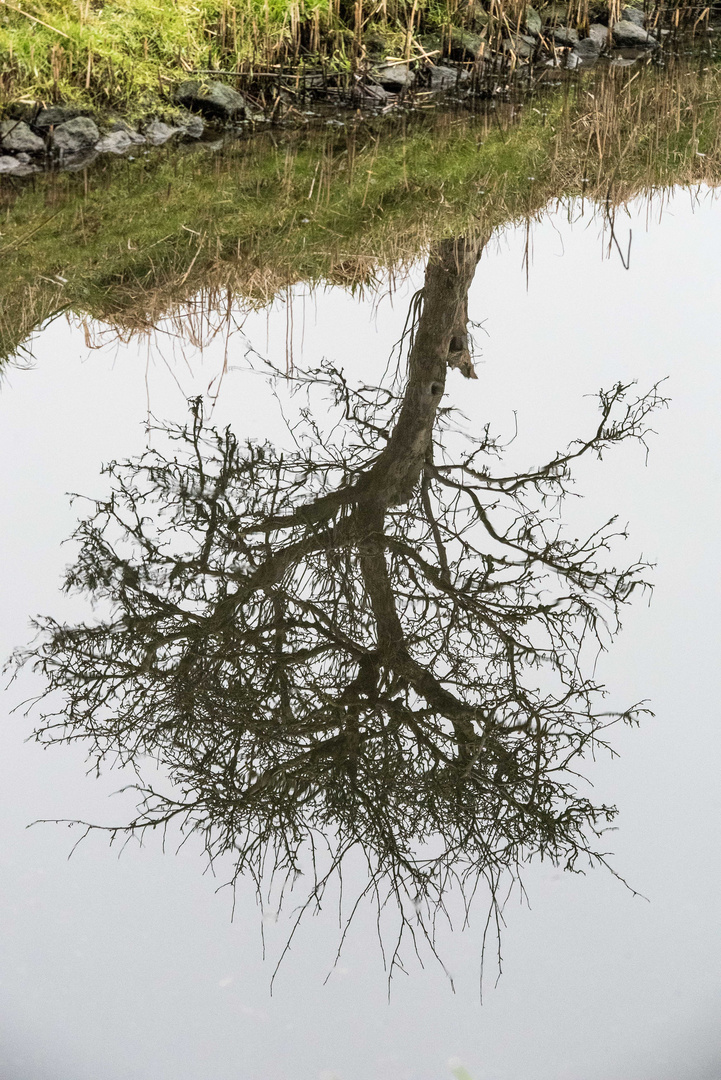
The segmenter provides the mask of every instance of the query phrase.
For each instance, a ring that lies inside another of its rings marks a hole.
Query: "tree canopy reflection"
[[[332,366],[298,378],[325,384],[343,418],[328,439],[307,410],[291,449],[241,441],[206,424],[198,401],[186,426],[165,428],[165,448],[108,468],[110,494],[79,527],[80,550],[65,587],[91,597],[108,616],[74,626],[42,618],[36,643],[26,655],[44,674],[49,696],[36,736],[47,743],[84,741],[98,767],[120,763],[137,770],[139,801],[136,816],[110,832],[135,834],[176,823],[184,833],[200,833],[210,857],[230,855],[237,876],[291,883],[311,870],[304,906],[321,904],[325,890],[353,850],[361,853],[368,874],[362,891],[379,905],[395,900],[402,930],[389,964],[393,973],[404,931],[433,941],[433,920],[455,884],[470,898],[483,878],[495,897],[500,880],[538,854],[573,869],[581,858],[604,861],[598,838],[616,809],[589,801],[577,779],[585,755],[605,740],[610,723],[635,720],[639,710],[603,712],[602,689],[586,671],[587,653],[617,631],[620,610],[643,580],[643,565],[614,566],[612,548],[619,533],[612,521],[578,541],[563,530],[562,511],[574,461],[626,440],[645,440],[650,412],[663,401],[655,388],[638,398],[622,385],[600,394],[598,427],[539,467],[504,474],[501,447],[487,431],[469,436],[441,404],[449,364],[473,375],[467,340],[467,296],[483,242],[469,238],[444,242],[433,249],[415,311],[402,388],[354,387]],[[147,760],[158,761],[173,786],[167,790],[143,777]]]

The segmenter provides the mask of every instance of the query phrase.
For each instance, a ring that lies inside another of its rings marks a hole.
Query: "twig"
[[[32,21],[62,36],[68,40],[72,40],[72,38],[66,33],[23,10],[7,3],[7,0],[0,0],[0,2],[10,10],[14,11],[28,18]]]

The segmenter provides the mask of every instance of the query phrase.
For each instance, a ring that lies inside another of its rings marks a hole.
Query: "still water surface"
[[[492,942],[479,1004],[481,942],[487,907],[482,896],[465,931],[438,926],[438,950],[455,986],[427,953],[422,968],[410,952],[388,991],[371,905],[362,905],[334,970],[340,928],[333,902],[302,924],[269,994],[270,977],[292,926],[293,902],[281,916],[260,918],[250,883],[240,882],[231,923],[232,895],[216,890],[233,870],[226,858],[209,874],[196,838],[175,854],[154,835],[117,857],[102,835],[92,835],[67,859],[76,835],[60,825],[25,826],[37,818],[79,818],[107,824],[127,820],[130,801],[107,798],[126,778],[87,776],[81,746],[42,749],[25,741],[32,724],[17,713],[3,723],[2,794],[3,841],[2,1074],[16,1080],[150,1080],[312,1080],[434,1080],[462,1067],[476,1080],[709,1080],[721,1070],[721,947],[718,929],[719,757],[717,670],[721,635],[717,546],[721,473],[718,416],[721,389],[716,311],[721,268],[721,213],[712,192],[679,190],[663,203],[637,202],[615,225],[623,252],[633,231],[630,268],[626,270],[597,217],[572,205],[547,213],[532,228],[528,268],[526,227],[494,236],[482,254],[468,294],[478,380],[449,371],[442,404],[461,407],[471,434],[489,424],[510,444],[503,467],[515,471],[544,460],[594,424],[598,388],[636,380],[641,391],[663,378],[671,406],[653,417],[647,461],[643,447],[626,443],[581,466],[567,520],[582,530],[615,515],[630,531],[618,560],[655,562],[653,601],[640,594],[625,612],[623,633],[599,662],[596,677],[608,687],[610,710],[647,698],[655,714],[635,729],[617,727],[608,738],[621,758],[584,763],[597,802],[619,804],[617,830],[603,838],[614,867],[643,897],[633,895],[602,868],[580,877],[538,862],[523,871],[527,903],[516,890],[504,909],[503,974],[497,985]],[[362,295],[297,287],[288,302],[250,313],[237,308],[232,322],[201,347],[179,332],[184,316],[203,337],[192,309],[145,338],[120,342],[110,329],[56,321],[35,337],[33,367],[8,370],[0,395],[3,475],[2,638],[5,655],[29,637],[28,620],[39,612],[78,621],[87,615],[87,600],[60,596],[58,583],[73,552],[61,545],[85,510],[68,502],[67,491],[103,496],[102,463],[135,456],[148,444],[146,420],[185,422],[188,398],[203,394],[214,425],[230,424],[239,437],[284,442],[299,401],[282,378],[269,379],[264,361],[297,372],[331,360],[354,382],[389,386],[403,369],[391,355],[425,271],[420,261],[404,279]],[[40,688],[40,679],[25,672],[4,697],[6,709]],[[327,407],[312,393],[316,420],[323,426]],[[349,886],[362,882],[362,865],[352,864]]]

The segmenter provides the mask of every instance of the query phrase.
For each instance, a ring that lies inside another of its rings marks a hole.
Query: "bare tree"
[[[314,385],[323,380],[344,418],[329,440],[306,409],[290,453],[206,427],[197,401],[188,426],[164,428],[168,447],[108,468],[111,493],[78,528],[79,554],[65,587],[89,596],[107,615],[77,626],[42,618],[36,643],[19,659],[33,662],[45,677],[48,697],[35,737],[48,743],[83,741],[95,765],[130,764],[138,771],[138,814],[110,832],[133,835],[175,822],[184,833],[201,833],[209,857],[231,854],[237,875],[292,883],[307,859],[314,869],[305,905],[316,905],[352,850],[361,852],[367,868],[366,894],[381,907],[396,900],[400,931],[388,963],[392,975],[404,934],[433,943],[434,919],[454,884],[469,898],[484,878],[495,898],[500,880],[537,854],[572,869],[582,860],[606,861],[598,839],[616,808],[592,803],[581,790],[578,772],[585,754],[605,743],[609,724],[637,719],[639,707],[615,714],[601,710],[603,691],[585,671],[587,653],[614,635],[622,606],[643,582],[644,566],[615,567],[611,550],[618,533],[613,520],[581,541],[566,536],[561,513],[575,461],[626,440],[645,441],[651,411],[663,402],[656,389],[630,401],[626,385],[601,394],[597,429],[539,467],[504,475],[501,446],[486,431],[476,438],[461,434],[452,410],[440,408],[449,363],[473,374],[467,338],[467,293],[483,244],[465,238],[440,244],[431,254],[413,322],[404,384],[400,390],[351,386],[332,366],[304,377]],[[173,787],[143,781],[143,761],[159,760]]]

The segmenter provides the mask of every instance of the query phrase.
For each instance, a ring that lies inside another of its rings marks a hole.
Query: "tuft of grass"
[[[438,238],[478,231],[484,235],[538,215],[551,200],[575,197],[596,205],[610,220],[616,207],[641,194],[661,197],[671,186],[721,183],[721,70],[700,70],[679,64],[662,70],[649,68],[639,73],[597,71],[578,83],[530,100],[524,108],[499,105],[482,115],[434,114],[406,127],[398,120],[306,133],[294,132],[231,142],[218,154],[163,151],[145,160],[108,162],[90,173],[39,177],[31,184],[6,183],[0,190],[0,356],[12,356],[38,325],[65,310],[115,326],[122,335],[149,331],[162,316],[180,315],[191,298],[203,297],[206,310],[222,296],[260,307],[299,281],[358,289],[410,264]]]
[[[144,110],[166,100],[168,87],[191,72],[223,71],[242,72],[261,57],[265,63],[272,63],[279,57],[287,58],[301,23],[323,27],[330,17],[332,0],[244,0],[240,5],[223,0],[17,0],[0,0],[0,90],[8,101],[18,95],[34,100],[75,102],[99,108]]]

